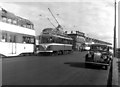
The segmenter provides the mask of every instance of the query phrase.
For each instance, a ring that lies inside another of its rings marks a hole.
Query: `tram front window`
[[[42,37],[41,39],[41,43],[53,43],[54,41],[55,40],[51,37]]]

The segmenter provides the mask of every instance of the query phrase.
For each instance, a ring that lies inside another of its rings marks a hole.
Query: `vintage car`
[[[112,57],[112,53],[110,51],[110,47],[106,45],[100,44],[91,44],[90,49],[86,55],[85,56],[85,65],[88,66],[88,64],[92,64],[91,63],[95,65],[100,65],[104,66],[105,69],[107,69],[110,64],[111,66]]]

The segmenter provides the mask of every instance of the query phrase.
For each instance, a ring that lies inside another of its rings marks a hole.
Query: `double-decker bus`
[[[1,8],[0,11],[0,55],[3,56],[17,56],[24,53],[29,54],[34,53],[35,47],[34,49],[35,43],[35,33],[34,26],[32,22],[28,20],[15,15],[12,13],[5,10]]]
[[[73,39],[64,33],[59,30],[56,29],[58,28],[45,28],[44,30],[43,28],[41,35],[39,35],[39,45],[37,45],[37,53],[40,54],[46,54],[50,55],[54,54],[55,55],[64,54],[71,53],[72,52],[72,48],[73,44],[72,46],[73,40]]]

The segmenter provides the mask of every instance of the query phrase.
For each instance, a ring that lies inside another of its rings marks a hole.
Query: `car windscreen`
[[[90,48],[90,50],[95,51],[108,51],[108,47],[107,46],[97,45],[91,45]]]

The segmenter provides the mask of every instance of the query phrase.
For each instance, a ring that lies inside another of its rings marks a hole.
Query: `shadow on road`
[[[102,70],[104,69],[100,66],[95,65],[91,64],[89,64],[86,66],[84,62],[66,62],[63,64],[69,64],[71,68],[72,67],[81,68],[94,69],[98,70]]]

